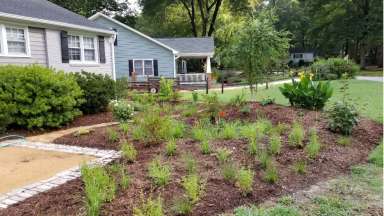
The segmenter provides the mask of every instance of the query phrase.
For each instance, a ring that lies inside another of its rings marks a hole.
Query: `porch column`
[[[206,73],[208,85],[208,88],[212,87],[211,86],[211,65],[210,56],[207,56],[206,63]]]

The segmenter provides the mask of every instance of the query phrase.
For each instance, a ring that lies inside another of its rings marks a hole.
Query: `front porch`
[[[206,85],[210,86],[211,76],[211,65],[210,56],[184,56],[176,58],[176,80],[182,85]]]

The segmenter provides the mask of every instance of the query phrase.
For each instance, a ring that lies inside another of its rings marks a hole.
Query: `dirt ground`
[[[233,150],[232,157],[234,161],[253,170],[255,175],[252,193],[247,196],[243,196],[235,184],[224,180],[220,171],[220,166],[214,154],[202,155],[199,149],[199,143],[188,138],[178,140],[177,155],[172,157],[166,157],[164,151],[165,144],[149,147],[144,147],[143,143],[132,141],[138,152],[137,160],[131,164],[121,161],[117,161],[124,165],[133,179],[128,189],[119,191],[112,202],[104,204],[102,208],[102,215],[132,215],[132,210],[140,201],[140,194],[146,196],[162,197],[167,215],[171,214],[170,210],[174,200],[182,196],[184,192],[180,183],[182,178],[186,173],[183,158],[184,153],[190,153],[198,164],[198,172],[205,183],[204,193],[199,201],[194,207],[191,215],[217,215],[221,213],[230,211],[234,208],[246,204],[256,204],[272,198],[277,197],[307,188],[314,184],[349,172],[352,165],[365,162],[369,153],[379,142],[382,137],[382,125],[363,118],[353,132],[350,146],[340,146],[335,143],[340,136],[331,132],[327,129],[327,122],[322,113],[297,109],[275,105],[262,107],[257,103],[253,103],[251,115],[243,116],[237,109],[229,107],[225,110],[227,114],[226,120],[239,120],[255,121],[260,117],[269,119],[275,124],[282,122],[290,124],[295,120],[300,121],[308,132],[310,128],[315,127],[318,132],[319,139],[322,144],[321,152],[315,160],[308,159],[303,148],[293,148],[288,146],[288,132],[283,133],[281,154],[274,158],[278,169],[279,179],[276,184],[267,183],[263,178],[264,172],[258,159],[247,154],[247,142],[243,139],[223,140],[217,139],[211,142],[212,149],[223,147]],[[85,212],[83,184],[79,178],[68,183],[14,205],[0,212],[0,215],[78,215]],[[98,128],[92,134],[78,137],[71,134],[57,139],[56,143],[86,147],[96,147],[106,149],[119,149],[119,142],[113,143],[107,142],[106,128]],[[154,187],[148,176],[147,169],[148,163],[156,157],[161,157],[163,161],[172,167],[172,181],[164,187]],[[292,170],[292,165],[298,160],[308,160],[306,175],[299,175]],[[191,125],[195,118],[182,119]],[[259,145],[267,145],[267,139]]]
[[[57,173],[81,164],[93,159],[94,157],[76,154],[65,153],[18,147],[5,147],[0,149],[0,173],[1,179],[0,190],[0,194],[9,192],[20,187],[42,180],[47,179],[53,176]]]

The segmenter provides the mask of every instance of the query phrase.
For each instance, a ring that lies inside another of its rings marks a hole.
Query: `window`
[[[136,75],[143,76],[141,75],[149,76],[153,76],[154,74],[153,60],[134,60],[134,70]]]
[[[295,59],[299,59],[303,58],[303,54],[301,53],[295,53],[294,56]]]
[[[16,27],[5,25],[0,24],[0,55],[9,56],[16,56],[25,57],[29,55],[29,50],[28,29],[26,28]]]
[[[68,35],[68,45],[69,57],[70,61],[77,62],[84,62],[82,63],[92,62],[96,63],[97,56],[96,53],[96,38],[94,37],[85,36],[77,35]]]

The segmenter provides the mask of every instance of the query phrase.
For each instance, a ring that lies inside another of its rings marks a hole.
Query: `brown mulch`
[[[304,149],[292,148],[287,145],[288,131],[282,135],[283,146],[281,150],[281,154],[275,157],[276,162],[279,172],[279,181],[275,184],[266,183],[263,179],[264,172],[258,160],[247,155],[247,143],[244,139],[228,140],[216,140],[210,143],[215,148],[224,146],[233,151],[232,157],[237,163],[250,168],[255,172],[255,176],[252,193],[247,196],[242,196],[235,184],[225,181],[220,173],[220,167],[214,155],[202,155],[199,150],[199,143],[189,139],[178,140],[177,156],[167,158],[164,154],[164,144],[159,146],[145,147],[142,143],[134,142],[139,154],[136,162],[132,164],[124,164],[132,177],[132,183],[128,189],[119,191],[116,197],[112,202],[104,204],[102,208],[102,215],[132,215],[132,210],[141,200],[142,194],[145,198],[150,194],[154,196],[161,195],[164,202],[164,209],[169,213],[173,200],[183,195],[183,190],[180,183],[182,177],[186,175],[182,157],[185,152],[191,153],[198,163],[200,176],[205,180],[205,188],[204,193],[198,203],[194,206],[192,215],[214,215],[230,211],[239,205],[260,203],[268,199],[304,189],[315,183],[349,172],[352,165],[365,162],[369,153],[379,142],[382,137],[382,125],[367,119],[362,119],[359,124],[354,130],[351,139],[351,145],[345,147],[335,144],[340,135],[328,131],[324,114],[315,111],[299,110],[289,107],[275,105],[261,106],[257,103],[252,103],[252,113],[248,116],[241,115],[235,108],[228,108],[226,119],[231,120],[239,119],[253,121],[262,117],[268,117],[275,125],[279,122],[290,123],[296,120],[302,123],[307,131],[312,127],[316,127],[323,148],[315,161],[306,158]],[[85,213],[84,194],[81,181],[78,179],[38,195],[0,211],[0,215],[76,215]],[[68,135],[54,141],[62,144],[77,145],[110,149],[119,149],[119,143],[107,143],[106,138],[106,128],[98,128],[92,134],[77,138],[72,135]],[[153,186],[147,175],[147,165],[154,157],[162,156],[163,160],[172,165],[172,180],[167,186],[160,188]],[[292,171],[291,166],[297,159],[307,159],[307,171],[306,175],[299,175]],[[265,139],[261,145],[267,144]]]

